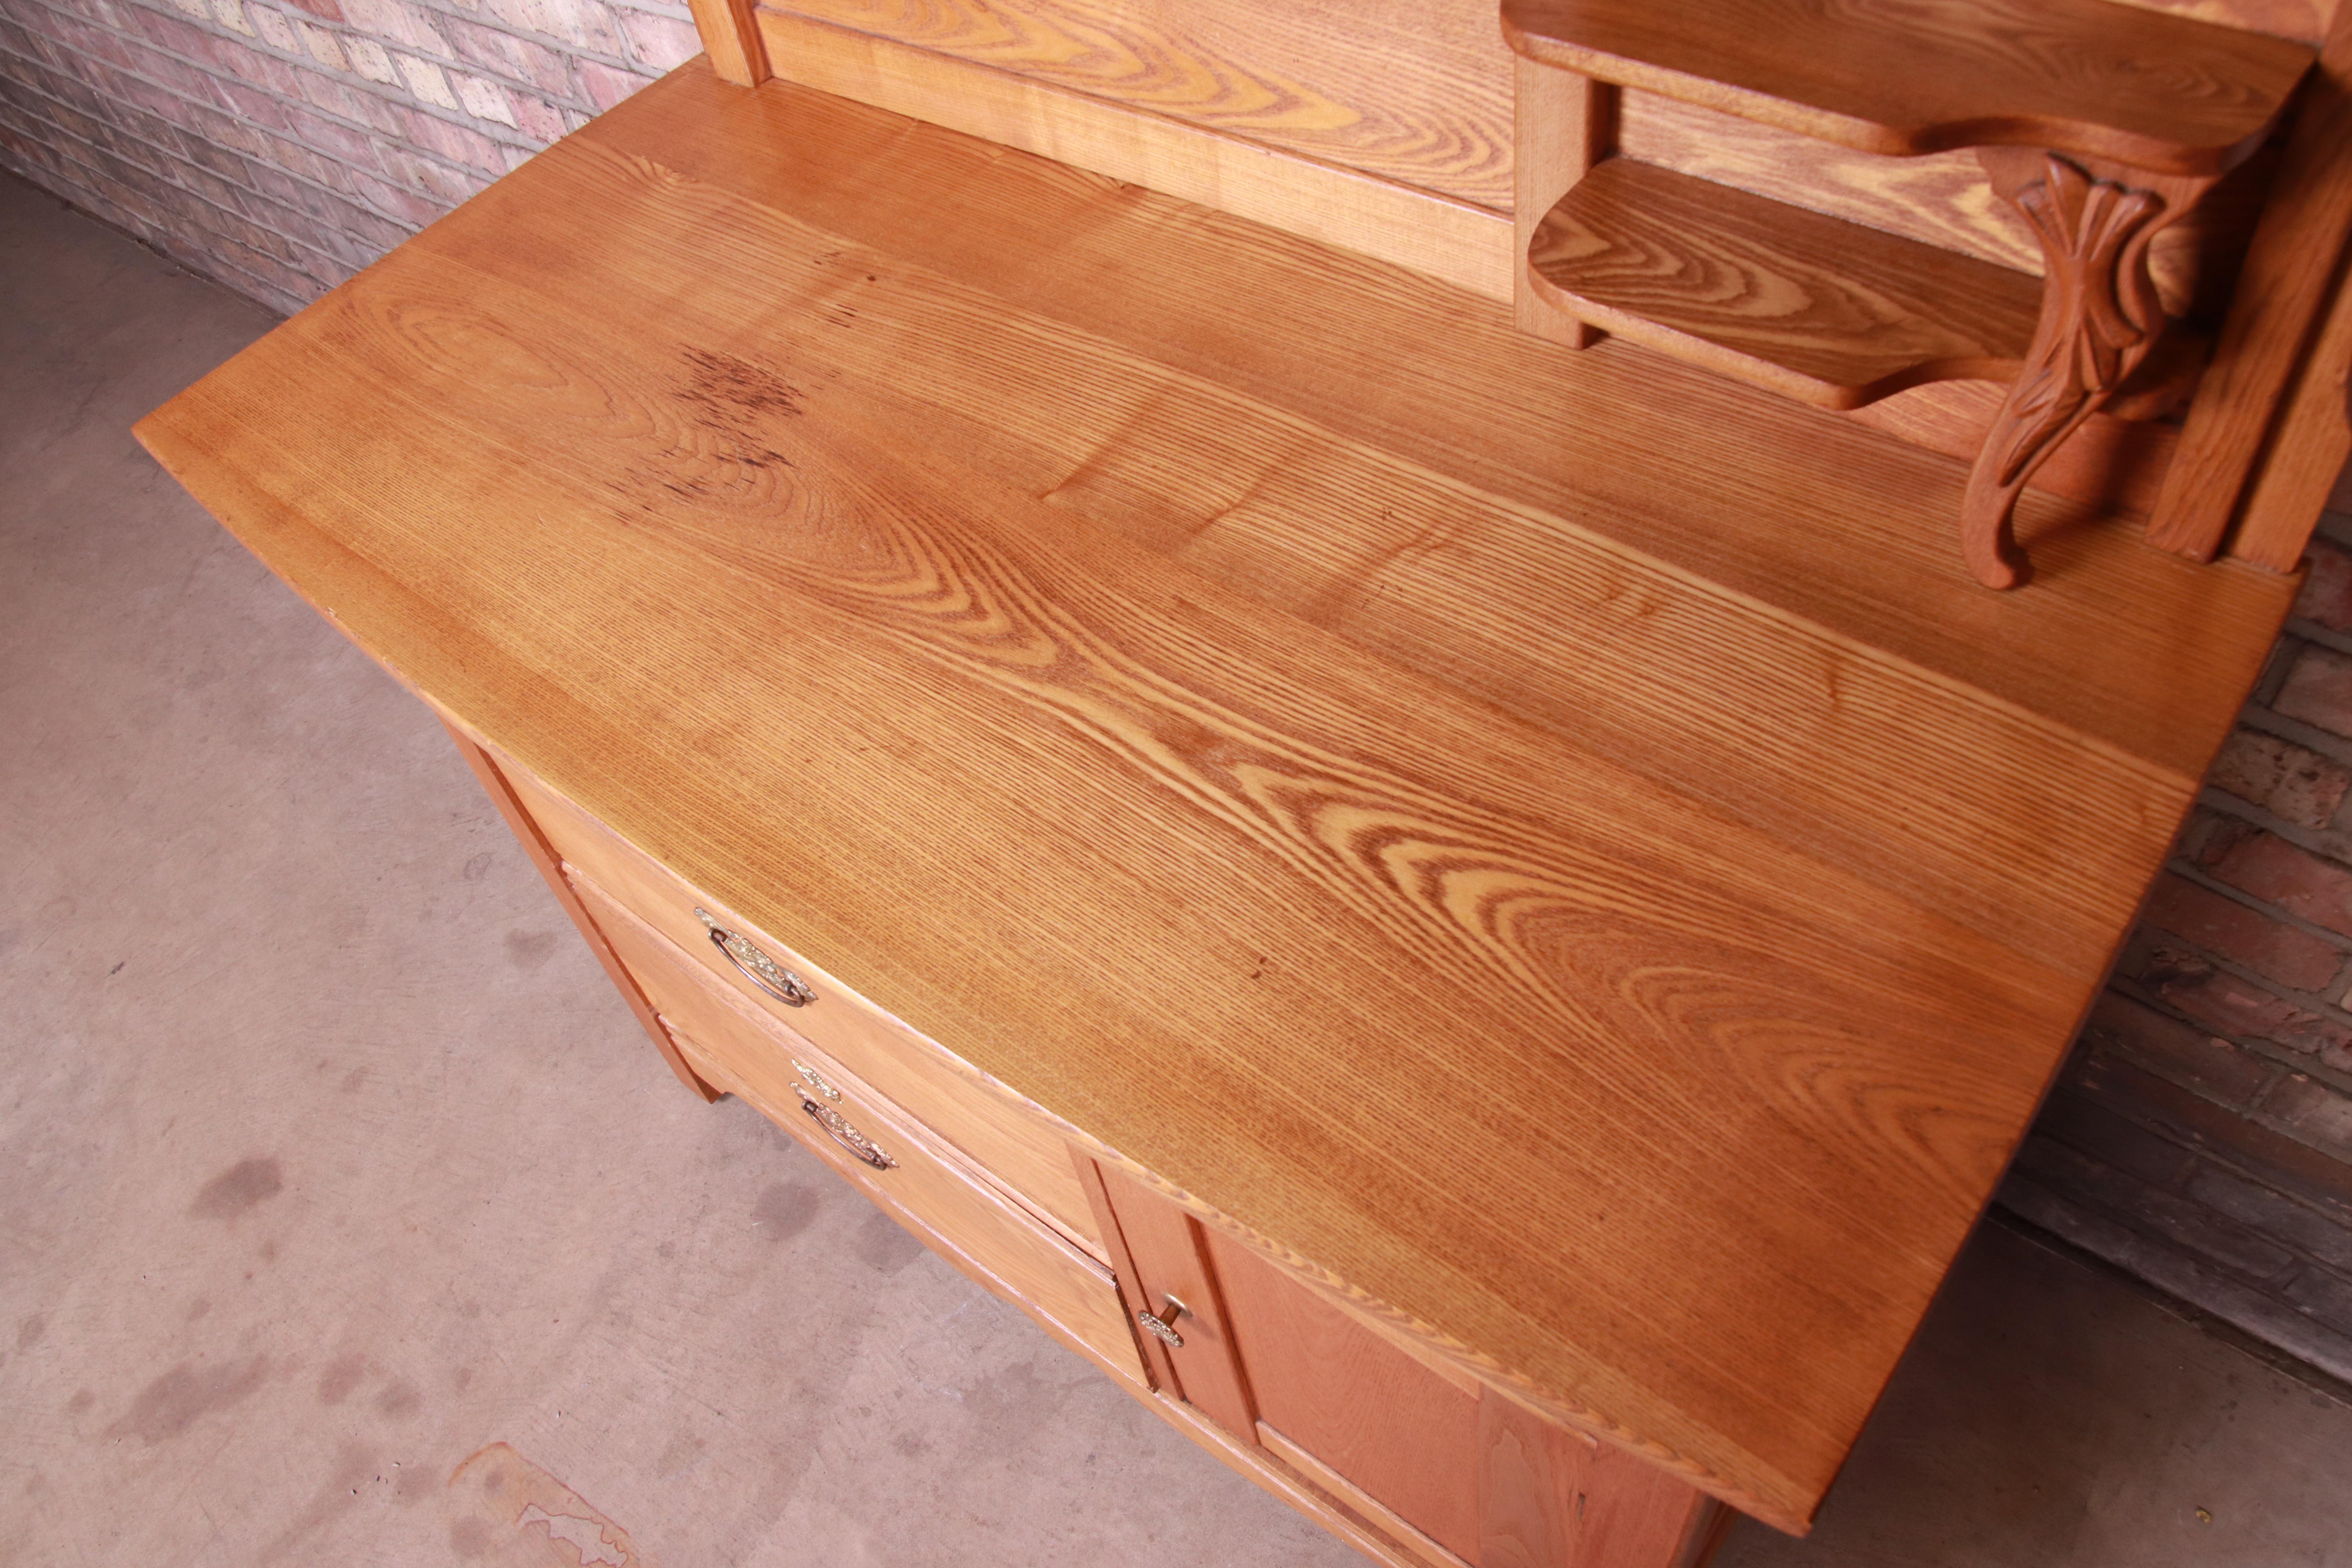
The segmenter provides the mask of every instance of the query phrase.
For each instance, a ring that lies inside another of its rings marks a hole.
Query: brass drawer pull
[[[898,1162],[828,1105],[822,1104],[803,1092],[800,1099],[804,1111],[837,1142],[867,1165],[878,1170],[897,1168]]]
[[[1160,1312],[1157,1316],[1146,1310],[1139,1310],[1136,1315],[1139,1324],[1171,1349],[1183,1349],[1184,1341],[1175,1325],[1177,1320],[1189,1312],[1189,1308],[1172,1294],[1166,1294]]]
[[[698,906],[693,911],[709,931],[713,942],[747,980],[766,994],[789,1006],[803,1006],[817,999],[813,990],[800,976],[776,964],[769,956],[741,936],[720,926],[710,913]]]
[[[797,1058],[791,1058],[793,1068],[806,1087],[801,1090],[803,1098],[807,1097],[808,1091],[812,1089],[830,1101],[838,1102],[842,1097],[841,1091],[809,1066]]]

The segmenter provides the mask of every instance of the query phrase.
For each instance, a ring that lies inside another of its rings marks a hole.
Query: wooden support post
[[[771,75],[764,43],[757,22],[755,0],[688,0],[696,28],[715,72],[721,79],[744,87],[756,86]]]
[[[2315,333],[2352,226],[2352,5],[2340,8],[2317,65],[2301,89],[2292,135],[2250,247],[2213,359],[2188,416],[2180,442],[2147,529],[2148,542],[2206,562],[2219,553],[2259,455]],[[2303,539],[2286,548],[2276,512],[2253,557],[2287,570],[2301,556]]]
[[[1522,331],[1580,350],[1601,338],[1601,331],[1570,316],[1536,292],[1526,262],[1533,235],[1546,215],[1591,168],[1612,153],[1614,139],[1618,89],[1580,75],[1515,55],[1515,160],[1513,297],[1517,324]]]
[[[2294,571],[2300,563],[2316,521],[2352,449],[2352,411],[2347,411],[2347,384],[2352,384],[2352,279],[2340,279],[2319,335],[2297,374],[2259,464],[2230,552],[2231,556],[2276,572]]]

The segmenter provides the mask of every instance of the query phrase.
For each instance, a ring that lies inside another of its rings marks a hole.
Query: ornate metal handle
[[[792,1066],[806,1088],[801,1089],[803,1098],[807,1098],[809,1090],[813,1089],[828,1100],[838,1102],[842,1097],[841,1091],[809,1066],[797,1058],[792,1058]]]
[[[766,994],[787,1005],[799,1008],[817,999],[814,991],[800,976],[776,964],[768,955],[737,933],[722,928],[709,912],[697,906],[694,912],[709,931],[713,942],[747,980]]]
[[[898,1162],[828,1105],[822,1104],[803,1093],[800,1099],[803,1110],[836,1142],[865,1163],[879,1171],[897,1168]]]
[[[1160,1310],[1157,1316],[1146,1310],[1138,1310],[1137,1320],[1141,1326],[1171,1349],[1181,1349],[1185,1342],[1175,1326],[1176,1320],[1187,1314],[1190,1310],[1181,1300],[1171,1294],[1165,1294]]]

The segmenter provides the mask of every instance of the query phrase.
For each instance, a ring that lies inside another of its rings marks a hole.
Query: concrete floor
[[[0,175],[0,1563],[55,1564],[1024,1564],[1087,1561],[1305,1567],[1361,1561],[1226,1471],[885,1221],[740,1103],[703,1108],[670,1079],[429,717],[208,521],[130,441],[130,422],[270,325],[263,312]],[[2105,1275],[1995,1226],[1970,1247],[1810,1541],[1740,1523],[1723,1568],[2154,1568],[2352,1563],[2352,1409],[2193,1329]]]

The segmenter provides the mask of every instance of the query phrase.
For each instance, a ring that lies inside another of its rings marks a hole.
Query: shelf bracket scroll
[[[1962,552],[1969,567],[1987,586],[2004,590],[2021,582],[2027,563],[2013,537],[2013,517],[2020,493],[2041,464],[2113,395],[2154,349],[2168,322],[2147,260],[2152,237],[2187,212],[2212,183],[2211,179],[2137,175],[2130,184],[2055,153],[2023,148],[1990,147],[1978,151],[1997,192],[2023,216],[2042,247],[2046,279],[2037,327],[2027,357],[1979,452],[1965,492],[1961,518]]]

